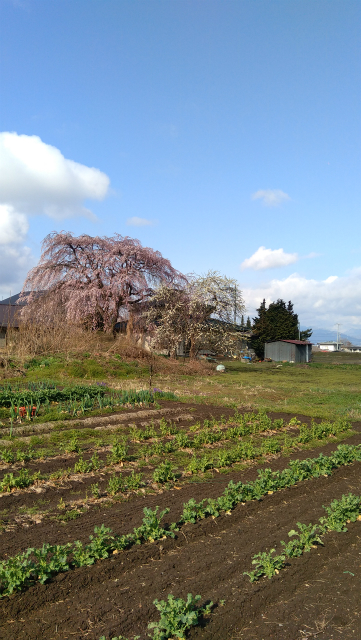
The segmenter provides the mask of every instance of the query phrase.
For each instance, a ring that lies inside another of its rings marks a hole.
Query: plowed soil
[[[188,592],[201,595],[203,604],[211,600],[215,603],[212,615],[189,632],[189,638],[203,640],[300,640],[305,637],[323,640],[361,639],[360,592],[361,564],[361,521],[349,525],[346,533],[331,533],[325,536],[325,544],[294,560],[272,580],[265,578],[252,584],[242,572],[251,570],[251,559],[254,554],[275,547],[280,549],[280,540],[288,540],[288,533],[299,520],[303,523],[316,522],[324,513],[323,506],[347,493],[361,494],[361,462],[335,470],[331,476],[310,480],[238,507],[230,514],[183,527],[174,538],[134,547],[91,566],[61,574],[45,585],[36,585],[23,592],[0,600],[0,637],[4,640],[49,640],[82,639],[97,640],[103,635],[109,638],[122,635],[131,639],[136,633],[146,640],[148,622],[159,619],[152,600],[166,598],[168,593],[185,598]],[[152,496],[137,496],[132,501],[113,504],[108,508],[101,506],[66,524],[46,520],[27,529],[4,532],[0,537],[1,557],[5,558],[33,546],[41,546],[43,542],[62,543],[77,539],[86,542],[94,527],[103,523],[117,533],[129,532],[141,523],[143,507],[171,507],[166,522],[178,520],[184,502],[192,497],[199,499],[220,495],[230,480],[255,479],[256,466],[240,473],[217,474],[208,482],[190,484]],[[303,458],[331,452],[336,445],[330,444],[312,451],[305,451],[293,457]],[[290,459],[281,456],[268,465],[274,469],[286,467]],[[7,500],[16,500],[20,507],[26,494],[8,495]],[[361,443],[361,433],[346,441],[353,444]],[[208,414],[217,415],[214,407],[208,407]],[[227,413],[223,408],[219,408],[219,415]],[[290,417],[274,413],[272,417]]]

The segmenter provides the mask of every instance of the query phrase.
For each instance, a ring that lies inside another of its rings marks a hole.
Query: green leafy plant
[[[320,523],[324,526],[325,530],[332,531],[343,532],[347,531],[346,523],[357,521],[361,511],[361,498],[350,493],[347,495],[343,495],[341,499],[332,501],[328,507],[323,507],[327,513],[327,517],[320,518]]]
[[[161,521],[165,515],[169,512],[169,509],[165,509],[158,514],[159,507],[157,506],[154,511],[150,508],[144,507],[143,511],[144,515],[142,525],[134,530],[135,543],[140,544],[144,541],[154,542],[155,540],[164,538],[168,536],[172,537],[176,536],[173,532],[165,529],[161,526]]]
[[[217,468],[221,468],[230,466],[233,462],[234,459],[232,453],[229,451],[222,451],[218,456],[217,460],[215,462],[215,467]]]
[[[125,480],[126,481],[127,489],[135,491],[141,487],[144,483],[142,480],[142,474],[140,473],[136,474],[133,469],[132,473],[127,476]]]
[[[128,447],[125,441],[119,442],[116,441],[112,446],[110,455],[108,458],[108,463],[124,463],[127,459]]]
[[[110,477],[106,490],[110,495],[115,495],[120,492],[124,491],[125,487],[124,479],[120,473],[117,477],[114,473],[114,475]]]
[[[284,553],[288,558],[301,556],[304,552],[308,552],[318,544],[324,545],[319,533],[323,533],[318,525],[311,524],[307,525],[297,522],[298,531],[292,529],[288,534],[289,537],[296,537],[287,543],[281,541]]]
[[[8,464],[13,464],[15,461],[15,457],[14,452],[10,449],[3,449],[3,450],[1,453],[1,458],[3,461],[4,462]]]
[[[205,507],[207,500],[205,499],[198,504],[194,498],[191,498],[188,502],[183,504],[183,510],[181,519],[181,523],[184,524],[190,523],[194,524],[198,519],[203,519],[207,513]]]
[[[191,445],[191,441],[189,437],[186,433],[182,432],[181,432],[176,435],[175,440],[178,447],[182,449],[183,448],[189,448]]]
[[[206,455],[205,455],[200,458],[194,457],[193,457],[188,467],[188,472],[189,470],[192,474],[195,473],[201,472],[203,473],[207,470],[213,468],[213,461],[209,459]]]
[[[94,498],[98,499],[100,496],[100,492],[98,483],[93,483],[95,484],[91,484],[91,492]]]
[[[274,548],[267,552],[261,552],[254,555],[252,560],[252,564],[255,565],[255,570],[250,572],[243,572],[244,574],[249,576],[251,582],[257,581],[260,577],[265,576],[270,579],[276,574],[284,567],[285,555],[281,555],[275,556],[275,550]]]
[[[168,422],[163,416],[160,420],[159,427],[161,432],[163,436],[170,435],[174,435],[174,434],[177,430],[177,429],[173,424]]]
[[[52,575],[69,570],[68,556],[68,552],[71,547],[71,543],[64,545],[52,545],[44,543],[42,548],[33,550],[33,554],[36,564],[36,572],[38,581],[43,585]]]
[[[162,463],[154,470],[153,477],[154,481],[158,483],[162,484],[176,480],[176,476],[172,465],[169,461],[165,461],[167,462]]]
[[[95,452],[91,458],[85,461],[81,455],[78,461],[74,466],[74,473],[89,473],[97,470],[100,468],[101,464],[97,453]]]
[[[154,630],[152,637],[153,640],[167,640],[172,638],[176,638],[182,640],[186,639],[186,632],[193,626],[197,626],[202,616],[210,614],[213,604],[212,602],[202,608],[197,606],[201,596],[197,595],[194,597],[189,593],[185,602],[182,598],[176,598],[171,594],[169,594],[167,600],[154,600],[154,604],[160,613],[160,621],[149,623],[148,628]]]
[[[67,452],[74,452],[78,453],[80,450],[79,441],[78,443],[78,438],[75,434],[75,436],[73,436],[65,448]]]
[[[72,509],[70,510],[66,510],[56,516],[56,519],[64,523],[74,520],[81,516],[83,512],[83,510],[76,509]]]
[[[80,456],[78,462],[75,463],[74,468],[74,473],[88,473],[92,471],[92,464],[91,460],[84,460],[82,456]]]
[[[11,492],[12,489],[18,488],[18,489],[27,487],[34,483],[35,480],[39,478],[39,474],[37,473],[30,476],[28,470],[21,468],[17,476],[14,476],[13,473],[9,473],[4,476],[0,483],[0,492]]]

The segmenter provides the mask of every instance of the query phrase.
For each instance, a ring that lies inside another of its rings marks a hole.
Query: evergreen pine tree
[[[287,305],[281,298],[271,304],[267,310],[265,299],[257,310],[259,316],[254,318],[253,331],[253,335],[251,339],[251,345],[258,357],[264,358],[264,346],[266,341],[287,340],[295,340],[299,338],[298,327],[298,316],[293,310],[293,305],[290,300]],[[301,333],[301,339],[305,339],[304,336],[310,337],[312,331],[310,329]]]
[[[247,330],[251,330],[252,328],[250,317],[248,315],[246,323],[246,328]]]

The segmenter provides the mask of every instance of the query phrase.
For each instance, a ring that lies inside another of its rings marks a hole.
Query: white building
[[[361,346],[350,345],[348,346],[343,347],[343,351],[352,352],[361,352]]]
[[[332,341],[328,341],[326,342],[322,342],[318,344],[318,348],[321,350],[326,351],[337,351],[344,344],[341,342]]]

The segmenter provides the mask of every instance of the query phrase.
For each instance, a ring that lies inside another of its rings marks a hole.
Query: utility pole
[[[337,338],[336,349],[338,352],[339,348],[339,332],[340,334],[339,330],[340,326],[343,326],[339,323],[336,323],[337,329]]]
[[[300,341],[300,322],[298,322],[298,338]]]

